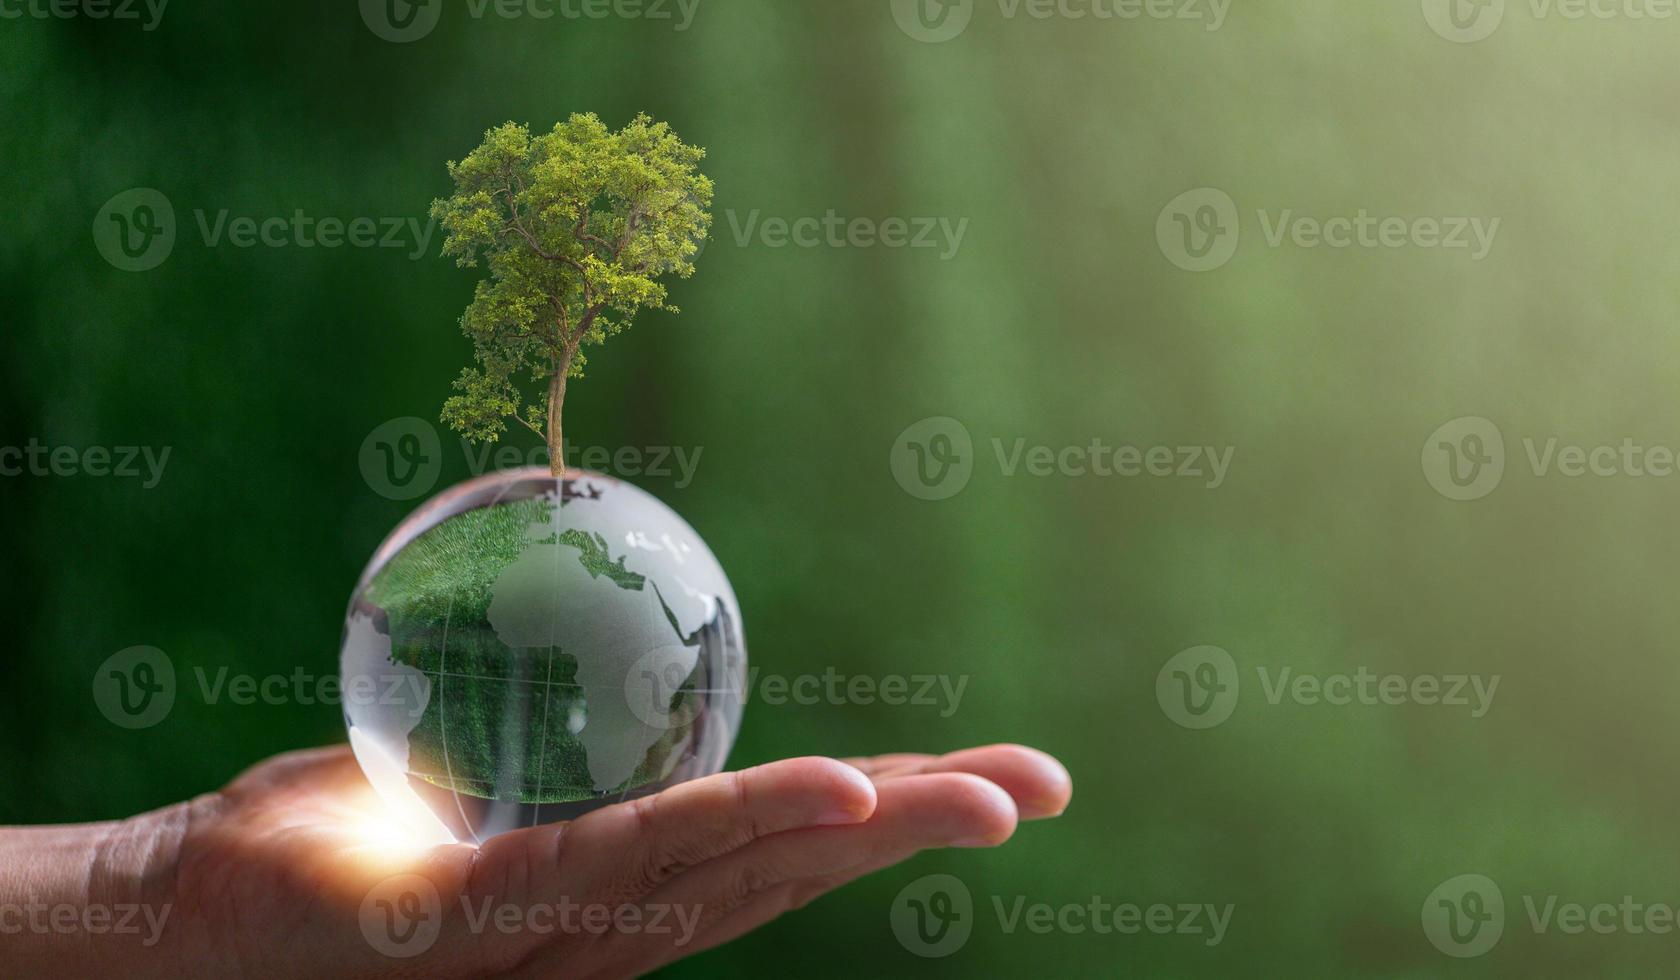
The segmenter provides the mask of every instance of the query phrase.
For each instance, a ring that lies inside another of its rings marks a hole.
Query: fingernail
[[[1047,819],[1061,816],[1067,809],[1067,802],[1062,799],[1037,801],[1031,804],[1022,804],[1020,812],[1023,819],[1032,820]]]
[[[833,797],[847,801],[843,803],[836,803],[825,810],[816,818],[816,826],[848,825],[860,823],[868,819],[873,814],[877,801],[874,783],[860,771],[848,766],[842,769],[845,781],[850,784],[849,791],[835,793]]]
[[[815,825],[822,826],[850,825],[864,822],[872,814],[872,809],[864,809],[860,807],[849,806],[829,810],[820,815],[815,821]]]

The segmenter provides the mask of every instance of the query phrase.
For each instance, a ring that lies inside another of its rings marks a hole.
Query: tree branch
[[[533,233],[528,230],[523,223],[517,208],[516,197],[513,191],[513,182],[517,179],[523,192],[524,188],[523,178],[516,174],[510,168],[503,171],[507,181],[501,190],[507,201],[509,212],[509,221],[503,226],[517,232],[534,254],[546,261],[559,262],[569,265],[581,273],[585,270],[581,264],[563,255],[551,253],[542,248]]]
[[[514,411],[510,416],[535,434],[540,438],[547,439],[542,429],[534,425],[525,418]]]

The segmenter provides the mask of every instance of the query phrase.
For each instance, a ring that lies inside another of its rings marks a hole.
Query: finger
[[[698,933],[689,942],[671,950],[675,955],[690,956],[723,945],[766,925],[785,914],[799,909],[825,894],[870,872],[860,869],[844,873],[784,883],[749,900],[714,924]],[[883,867],[896,862],[900,859],[880,863]]]
[[[895,779],[879,786],[876,812],[867,822],[853,826],[804,829],[771,836],[686,872],[650,894],[641,905],[652,910],[664,910],[670,920],[694,923],[694,933],[614,937],[622,955],[636,958],[637,969],[648,969],[692,951],[691,944],[751,904],[755,910],[723,928],[727,937],[784,912],[790,899],[806,901],[854,876],[901,861],[924,849],[949,846],[986,847],[1003,843],[1013,832],[1018,818],[1010,795],[987,780],[968,773],[935,773]]]
[[[881,783],[907,775],[940,772],[968,772],[988,779],[1007,791],[1015,801],[1023,820],[1061,814],[1071,797],[1071,778],[1056,759],[1036,750],[1018,745],[996,745],[954,752],[944,756],[904,753],[848,761]],[[690,955],[728,942],[857,879],[900,862],[906,856],[893,854],[838,873],[788,882],[771,889],[732,912],[699,936],[687,950]]]
[[[313,786],[320,780],[336,786],[360,776],[360,770],[347,744],[289,751],[267,759],[248,768],[233,779],[223,790],[226,795],[239,796],[259,793],[281,787],[304,785]]]
[[[480,861],[493,867],[510,862],[524,864],[523,872],[537,889],[563,887],[569,895],[581,893],[608,905],[639,899],[682,871],[727,854],[764,837],[793,829],[857,823],[867,820],[877,804],[874,786],[862,773],[836,760],[813,757],[787,760],[688,782],[651,796],[594,811],[567,825],[530,829],[500,836],[486,843]]]
[[[842,872],[784,883],[747,902],[698,935],[683,951],[683,955],[690,955],[722,945],[758,928],[789,912],[799,910],[824,895],[860,878],[900,863],[915,854],[893,853],[871,860]]]
[[[1068,806],[1072,792],[1071,777],[1059,761],[1044,752],[1020,745],[1000,744],[959,751],[936,757],[928,757],[891,768],[873,777],[878,781],[910,775],[943,772],[966,772],[981,776],[1003,788],[1016,802],[1021,818],[1031,820],[1061,815]]]
[[[895,753],[869,757],[854,757],[841,760],[873,778],[908,768],[935,758],[936,756],[924,753]]]

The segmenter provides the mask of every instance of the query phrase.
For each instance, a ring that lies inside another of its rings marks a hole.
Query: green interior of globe
[[[499,578],[529,547],[559,545],[560,560],[575,560],[592,578],[630,592],[656,589],[611,554],[606,539],[569,527],[534,539],[532,526],[555,523],[556,503],[538,498],[475,509],[448,519],[410,542],[372,579],[364,593],[365,600],[387,613],[393,661],[427,674],[433,695],[409,736],[409,772],[431,783],[466,795],[531,803],[570,802],[633,789],[663,777],[688,744],[693,720],[682,712],[692,695],[693,677],[675,692],[670,708],[673,724],[659,732],[631,777],[616,786],[599,788],[591,775],[587,750],[575,732],[589,721],[589,692],[577,682],[577,660],[563,646],[512,649],[499,638],[487,616]],[[677,641],[683,642],[675,619],[661,598],[659,604]],[[613,691],[596,693],[597,697],[623,696]]]

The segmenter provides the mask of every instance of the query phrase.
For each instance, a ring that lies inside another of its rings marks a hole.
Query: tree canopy
[[[463,159],[447,165],[455,193],[432,204],[431,213],[447,232],[442,254],[469,268],[483,263],[489,269],[459,323],[473,343],[476,366],[464,369],[443,407],[442,421],[476,441],[498,441],[510,419],[546,439],[554,473],[564,471],[561,413],[568,378],[581,377],[587,360],[584,349],[626,329],[641,308],[677,312],[661,279],[671,274],[687,279],[711,223],[712,182],[697,169],[706,151],[683,143],[667,124],[640,113],[619,131],[611,131],[594,113],[575,114],[545,135],[533,136],[525,125],[509,122],[486,132],[483,142]],[[527,399],[524,383],[539,389]]]

